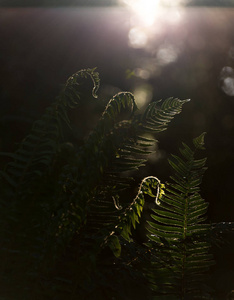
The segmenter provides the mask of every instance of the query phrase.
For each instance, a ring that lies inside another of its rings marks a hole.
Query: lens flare
[[[123,4],[127,5],[135,14],[139,19],[145,26],[149,26],[153,25],[157,16],[157,15],[161,8],[169,7],[176,7],[184,5],[185,3],[189,1],[190,0],[120,0]]]
[[[136,48],[140,48],[144,47],[147,43],[148,39],[147,35],[144,31],[143,29],[134,27],[130,29],[128,37],[129,37],[129,42],[131,47]]]
[[[147,26],[147,25],[150,26],[154,23],[156,15],[160,0],[123,0],[122,2],[128,6],[137,16],[143,24]]]

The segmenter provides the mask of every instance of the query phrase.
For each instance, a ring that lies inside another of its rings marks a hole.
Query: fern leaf
[[[179,150],[184,158],[173,155],[171,160],[169,161],[175,172],[171,178],[175,183],[170,184],[156,209],[153,208],[152,221],[148,222],[149,240],[154,244],[147,244],[158,249],[159,256],[164,263],[168,259],[167,263],[163,265],[157,264],[154,271],[155,277],[151,274],[151,281],[157,295],[170,294],[175,296],[175,299],[180,299],[192,294],[194,298],[196,294],[202,299],[206,297],[206,292],[203,288],[203,284],[204,274],[213,263],[212,255],[209,254],[209,243],[203,243],[201,236],[208,236],[211,229],[210,225],[202,223],[204,221],[208,205],[201,197],[199,193],[199,186],[201,182],[201,178],[205,170],[205,159],[195,160],[195,151],[204,149],[204,133],[202,135],[193,140],[194,146],[194,150],[183,144],[183,148]],[[160,282],[157,281],[160,276]]]
[[[144,195],[149,195],[154,198],[156,202],[158,201],[161,196],[163,192],[164,185],[161,184],[157,177],[150,176],[152,177],[147,177],[143,179],[140,185],[137,195],[131,204],[127,208],[122,210],[117,220],[112,226],[112,230],[110,236],[105,238],[105,242],[102,246],[108,245],[113,241],[109,238],[114,234],[117,236],[121,235],[124,239],[130,242],[131,240],[131,235],[132,227],[135,228],[137,222],[138,223],[141,216],[145,202]]]
[[[93,87],[92,94],[94,98],[97,98],[97,92],[100,86],[100,82],[99,75],[95,70],[96,68],[92,69],[84,69],[80,70],[69,77],[67,81],[63,93],[62,91],[62,95],[66,95],[67,99],[65,100],[63,96],[62,99],[63,105],[67,106],[67,105],[72,108],[75,104],[75,106],[79,103],[80,99],[79,94],[77,94],[77,88],[79,85],[78,80],[82,79],[80,78],[85,78],[85,79],[89,76],[91,79],[93,83]]]
[[[93,96],[97,98],[96,93],[99,87],[99,82],[100,82],[98,74],[94,69],[88,69],[86,70],[82,70],[74,74],[68,79],[64,90],[54,103],[48,108],[42,118],[34,123],[31,132],[21,143],[17,151],[13,154],[11,154],[13,161],[7,165],[4,171],[2,171],[2,178],[8,178],[7,182],[11,184],[12,187],[26,186],[33,181],[35,182],[47,172],[53,161],[61,143],[63,135],[61,123],[64,122],[68,125],[70,123],[67,114],[67,108],[77,106],[80,101],[79,97],[74,101],[74,95],[78,95],[77,87],[79,79],[90,77],[94,83]],[[36,172],[32,171],[32,169],[39,170]]]
[[[162,103],[160,107],[159,106],[159,102],[161,101],[151,103],[147,108],[141,119],[142,124],[142,128],[144,131],[155,132],[160,132],[166,130],[166,129],[168,125],[174,117],[175,115],[180,113],[182,109],[183,104],[184,104],[189,101],[189,99],[185,100],[180,100],[176,98],[169,98],[162,102]]]

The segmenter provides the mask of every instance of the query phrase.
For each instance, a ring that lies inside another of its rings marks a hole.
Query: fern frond
[[[96,69],[85,69],[87,70],[82,70],[76,73],[68,79],[64,89],[56,101],[51,106],[47,108],[45,113],[42,118],[34,123],[30,133],[21,143],[17,151],[12,155],[13,161],[8,163],[4,171],[1,171],[1,177],[13,187],[19,189],[19,186],[24,186],[28,187],[32,181],[36,181],[48,172],[53,165],[53,161],[58,150],[63,137],[63,124],[71,125],[67,113],[69,107],[77,106],[81,101],[77,89],[79,85],[78,80],[84,78],[90,77],[94,83],[93,96],[96,97],[96,92],[99,86],[99,82],[100,82],[98,73],[94,71]]]
[[[143,131],[154,132],[156,133],[159,132],[166,130],[166,129],[168,125],[174,117],[175,115],[180,113],[182,109],[182,107],[186,102],[191,101],[188,99],[184,100],[180,100],[176,98],[169,98],[162,102],[161,107],[159,103],[162,101],[153,102],[147,107],[144,113],[141,118],[142,126]]]
[[[138,170],[139,167],[143,166],[146,160],[145,156],[152,152],[150,149],[156,140],[143,137],[142,133],[146,131],[138,121],[141,117],[135,114],[137,109],[133,95],[130,93],[119,93],[110,100],[96,128],[90,135],[82,151],[85,155],[80,155],[78,160],[84,164],[86,170],[91,166],[94,182],[99,183],[99,188],[95,188],[93,196],[90,198],[88,215],[86,228],[91,232],[95,232],[99,235],[103,228],[107,229],[109,224],[116,224],[116,222],[123,211],[116,209],[114,203],[113,199],[118,199],[120,191],[127,188],[130,178],[124,176],[124,184],[122,174],[134,170]],[[180,112],[183,105],[186,101],[181,101],[177,99],[168,99],[161,106],[161,108],[156,109],[156,102],[153,106],[154,114],[150,104],[149,112],[145,112],[143,119],[145,124],[155,119],[154,130],[157,132],[164,130],[173,117]],[[123,228],[124,236],[129,238],[130,228],[135,225],[133,221]],[[162,113],[165,108],[165,115],[163,119],[163,126],[157,124],[157,120]],[[119,116],[123,110],[128,111],[128,116],[122,121]],[[82,188],[86,185],[89,191],[92,185],[90,181],[86,183],[82,180]],[[128,203],[124,205],[121,202],[122,207],[131,207],[132,203]],[[94,173],[94,165],[98,163],[98,167]],[[137,215],[133,215],[132,220],[137,219]],[[108,186],[113,187],[108,191]],[[135,212],[133,208],[129,212]],[[114,230],[108,229],[109,233]],[[82,177],[77,181],[81,182]],[[81,198],[81,194],[79,194],[79,199]],[[86,162],[87,156],[89,161]]]
[[[118,242],[119,237],[122,236],[126,241],[131,242],[132,228],[136,229],[136,223],[139,223],[143,209],[145,201],[145,195],[149,195],[157,202],[161,197],[164,192],[163,191],[164,185],[160,183],[159,179],[155,177],[151,176],[143,179],[138,190],[137,195],[133,201],[129,206],[124,209],[121,209],[118,218],[113,222],[109,228],[107,228],[110,233],[104,239],[104,241],[101,247],[108,245],[117,257],[121,255],[121,250],[120,241]],[[116,244],[118,246],[116,250],[115,248]]]
[[[62,206],[63,208],[57,217],[59,230],[61,235],[61,228],[66,236],[68,231],[70,236],[79,231],[81,224],[85,222],[88,208],[89,212],[89,224],[91,227],[94,222],[97,229],[102,222],[103,218],[101,214],[105,214],[105,211],[109,212],[110,218],[105,218],[106,222],[111,222],[111,218],[116,218],[113,209],[113,204],[112,197],[109,203],[106,199],[108,186],[111,186],[110,182],[114,180],[116,188],[112,188],[112,192],[116,191],[127,186],[120,178],[117,181],[116,173],[135,168],[142,164],[142,160],[126,158],[122,164],[118,161],[119,152],[127,140],[134,134],[132,127],[131,117],[136,109],[134,97],[131,93],[119,93],[110,100],[94,131],[90,133],[84,146],[79,149],[71,165],[67,165],[62,172],[60,177],[61,187],[57,203],[58,207]],[[121,121],[121,112],[128,110],[129,116]],[[96,215],[99,215],[99,221],[92,218]],[[74,216],[84,216],[75,219]],[[77,212],[77,209],[81,210],[83,213]],[[112,169],[115,163],[115,171]],[[74,211],[70,208],[72,204]],[[99,207],[102,207],[101,212]],[[110,172],[110,165],[112,170]]]
[[[173,295],[178,299],[184,299],[184,297],[199,295],[200,299],[205,299],[207,295],[203,286],[204,274],[209,268],[213,264],[212,257],[208,252],[210,244],[204,241],[202,237],[208,236],[211,229],[210,224],[203,224],[208,205],[201,197],[199,193],[199,186],[201,182],[202,176],[205,171],[205,159],[195,160],[195,155],[197,150],[204,149],[204,133],[193,141],[195,150],[190,148],[184,144],[181,150],[182,158],[173,155],[171,160],[169,161],[174,170],[175,175],[170,178],[175,182],[169,184],[165,194],[161,199],[160,203],[153,211],[152,218],[147,229],[150,234],[148,237],[151,242],[148,245],[156,249],[161,260],[162,264],[155,265],[155,269],[154,274],[151,274],[151,280],[153,287],[158,295],[169,294]]]
[[[64,106],[68,106],[72,108],[78,104],[81,100],[80,101],[79,87],[80,83],[79,82],[81,78],[87,79],[89,76],[93,83],[93,87],[92,94],[94,98],[97,98],[97,92],[100,86],[100,80],[98,72],[95,72],[96,68],[90,69],[91,68],[87,69],[84,69],[80,70],[69,77],[62,92],[60,96],[60,100]]]
[[[126,173],[140,168],[145,162],[155,140],[145,137],[145,132],[157,133],[165,129],[174,116],[180,112],[183,104],[187,101],[181,101],[177,99],[168,99],[159,106],[156,102],[150,105],[142,116],[138,113],[134,98],[131,93],[119,93],[110,100],[96,127],[84,143],[77,151],[73,149],[59,168],[57,168],[58,158],[62,151],[64,125],[71,126],[67,111],[83,102],[79,92],[80,85],[79,80],[90,76],[94,84],[93,93],[94,97],[99,86],[98,74],[92,68],[78,72],[69,78],[63,90],[55,102],[46,111],[40,120],[35,122],[31,132],[20,145],[19,149],[12,155],[13,161],[8,164],[1,175],[13,188],[15,199],[20,199],[15,206],[9,207],[14,209],[14,213],[10,214],[16,217],[16,222],[11,226],[17,229],[11,232],[9,236],[17,236],[17,240],[12,242],[17,248],[22,249],[22,256],[21,265],[33,266],[37,278],[43,269],[50,270],[51,263],[58,260],[65,249],[78,251],[75,257],[79,256],[77,266],[84,266],[82,259],[95,260],[98,254],[108,244],[116,256],[120,256],[121,246],[121,238],[131,242],[132,230],[141,217],[145,195],[148,194],[159,201],[163,187],[156,177],[149,177],[143,180],[136,198],[132,201],[123,202],[120,197],[122,191],[128,187],[131,179]],[[78,236],[78,247],[71,246]],[[24,249],[20,247],[20,242],[26,245]],[[198,227],[192,227],[195,232]],[[30,258],[26,255],[31,252]],[[12,249],[7,245],[6,249]]]

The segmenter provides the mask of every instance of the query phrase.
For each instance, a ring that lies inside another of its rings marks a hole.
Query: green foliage
[[[96,93],[99,87],[99,79],[98,74],[95,70],[88,69],[79,71],[69,78],[63,90],[57,99],[46,111],[40,120],[37,120],[34,124],[30,134],[22,141],[17,151],[13,154],[8,155],[14,160],[8,164],[3,172],[2,170],[0,175],[18,192],[23,188],[23,192],[29,191],[29,186],[34,188],[33,182],[38,182],[39,178],[42,178],[52,167],[55,156],[60,149],[60,143],[63,137],[63,130],[64,124],[70,126],[70,121],[67,113],[69,108],[75,108],[82,100],[77,91],[79,85],[78,80],[90,76],[94,85],[93,92],[93,96],[97,98]]]
[[[173,155],[171,160],[169,161],[175,172],[171,178],[174,182],[167,185],[166,191],[156,209],[153,209],[152,217],[153,221],[149,222],[149,230],[150,247],[160,248],[158,254],[162,263],[153,265],[159,272],[153,272],[151,278],[153,288],[161,295],[167,294],[175,296],[175,299],[209,299],[208,294],[204,289],[205,283],[204,274],[213,263],[212,257],[209,253],[210,244],[203,238],[209,234],[210,228],[210,224],[204,224],[208,204],[201,197],[199,193],[202,176],[206,170],[205,165],[206,159],[195,159],[195,153],[199,150],[204,149],[204,134],[193,140],[194,148],[193,150],[184,144],[180,151],[183,158]]]
[[[165,130],[174,117],[181,112],[183,105],[188,101],[170,98],[162,102],[152,102],[143,113],[138,111],[133,94],[126,92],[117,94],[109,101],[97,125],[80,147],[68,140],[67,130],[73,131],[68,112],[86,101],[80,93],[82,79],[90,78],[94,85],[93,94],[95,98],[100,82],[98,74],[94,69],[80,70],[68,79],[64,88],[56,100],[46,111],[40,120],[35,122],[29,135],[24,139],[15,153],[7,154],[12,159],[1,172],[0,186],[1,190],[0,206],[1,242],[1,273],[2,283],[5,288],[0,296],[11,299],[12,293],[22,299],[113,299],[140,299],[144,298],[152,299],[153,295],[162,294],[188,299],[203,291],[203,282],[200,277],[213,261],[208,253],[210,242],[221,226],[203,224],[207,207],[198,190],[205,168],[205,159],[195,159],[195,152],[203,148],[204,134],[194,140],[195,151],[184,144],[181,150],[182,158],[174,156],[170,163],[175,171],[172,184],[163,185],[157,177],[151,176],[144,178],[141,183],[136,197],[132,200],[128,198],[126,192],[133,182],[132,173],[144,165],[156,140],[146,136],[157,134]],[[144,205],[151,198],[156,202],[149,228],[149,242],[145,245],[137,242],[135,230],[141,219]]]

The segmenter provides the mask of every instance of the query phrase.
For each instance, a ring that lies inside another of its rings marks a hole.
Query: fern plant
[[[158,293],[183,297],[188,294],[195,295],[200,288],[197,276],[210,265],[211,258],[206,251],[210,244],[204,241],[204,236],[216,228],[201,224],[208,205],[200,198],[198,187],[204,170],[205,160],[195,160],[193,151],[185,145],[181,151],[185,161],[176,156],[171,163],[175,170],[174,184],[164,186],[156,177],[150,176],[143,179],[136,197],[132,200],[121,197],[129,187],[133,180],[129,174],[144,166],[155,140],[146,136],[147,133],[157,134],[165,129],[175,116],[180,113],[183,106],[188,100],[182,100],[170,98],[162,102],[152,102],[143,113],[138,111],[133,94],[126,92],[118,93],[109,102],[96,126],[80,147],[67,140],[66,132],[68,127],[72,131],[68,110],[78,107],[85,100],[79,90],[83,79],[90,77],[94,84],[93,93],[95,97],[99,84],[99,77],[95,69],[80,70],[69,78],[64,88],[56,100],[46,111],[40,120],[35,122],[29,135],[24,139],[15,153],[1,153],[13,158],[0,173],[1,200],[1,233],[1,276],[5,290],[1,296],[11,300],[11,288],[14,284],[14,293],[19,293],[19,299],[109,299],[116,297],[120,299],[142,298],[147,294],[150,300],[154,289]],[[133,232],[142,215],[145,199],[149,196],[156,200],[157,205],[148,229],[150,242],[145,245],[137,243],[134,239]],[[196,149],[203,148],[203,135],[194,141]],[[194,268],[194,264],[204,264],[198,268]],[[136,280],[142,283],[136,288],[135,284]],[[126,279],[130,287],[126,287]]]
[[[193,140],[194,150],[184,144],[180,150],[182,157],[173,155],[169,161],[176,174],[170,177],[174,183],[167,184],[166,191],[158,203],[157,208],[153,209],[152,219],[149,223],[148,230],[150,234],[148,235],[150,242],[148,246],[159,249],[158,254],[162,264],[155,264],[154,268],[161,271],[154,271],[151,279],[152,285],[159,295],[161,300],[163,295],[174,295],[174,299],[210,299],[205,287],[204,275],[209,269],[213,262],[212,256],[209,252],[210,244],[204,237],[208,237],[211,226],[208,224],[204,224],[208,205],[202,198],[199,192],[203,174],[206,169],[205,166],[206,159],[195,159],[196,152],[204,148],[204,134]]]

